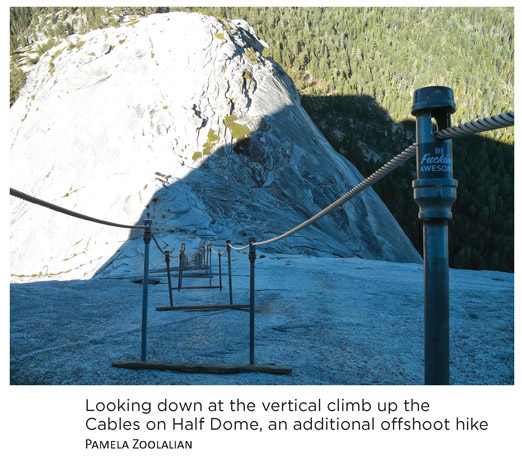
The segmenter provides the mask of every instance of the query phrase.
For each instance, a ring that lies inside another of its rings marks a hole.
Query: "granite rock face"
[[[363,179],[352,165],[333,150],[302,108],[294,85],[278,64],[263,56],[265,45],[245,21],[224,22],[195,13],[175,13],[149,16],[133,24],[72,36],[45,54],[28,77],[28,81],[11,110],[11,187],[61,206],[102,219],[129,224],[140,222],[150,213],[159,243],[174,248],[182,242],[194,247],[203,239],[221,247],[227,238],[240,245],[251,235],[260,240],[284,232],[320,210]],[[119,229],[78,220],[11,198],[11,272],[13,281],[84,278],[119,275],[141,271],[143,246],[139,231]],[[332,255],[419,263],[420,257],[375,192],[368,190],[307,229],[262,250],[317,255]],[[152,250],[152,265],[162,262],[160,252]]]

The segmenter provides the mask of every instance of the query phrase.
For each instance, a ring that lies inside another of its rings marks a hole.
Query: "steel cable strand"
[[[372,185],[394,170],[416,154],[416,144],[413,144],[396,156],[372,174],[350,190],[338,199],[309,219],[303,222],[292,229],[276,237],[262,241],[256,242],[253,244],[257,246],[272,243],[287,237],[299,231],[323,217],[368,187]],[[238,251],[249,247],[248,245],[240,248],[231,247]]]
[[[175,249],[169,250],[166,249],[168,248],[162,249],[160,246],[157,240],[154,235],[155,234],[152,234],[152,238],[154,241],[157,247],[164,256],[168,251],[170,258],[177,258],[179,255],[180,250],[177,255],[172,255],[172,253],[174,250]],[[164,242],[164,244],[168,247],[169,247],[167,243]]]
[[[291,235],[297,232],[326,215],[369,186],[374,184],[416,154],[416,144],[413,144],[391,160],[340,198],[312,217],[294,228],[278,236],[267,240],[254,243],[254,245],[263,245],[275,242]],[[491,117],[469,122],[458,126],[445,129],[434,134],[437,139],[444,140],[460,136],[474,134],[490,130],[507,127],[514,125],[514,111],[510,111]],[[240,248],[230,247],[238,251],[249,247],[248,245]]]
[[[250,245],[246,245],[241,247],[236,247],[229,243],[228,246],[232,249],[238,251],[240,251],[248,248],[249,246]]]
[[[144,229],[147,227],[143,225],[125,225],[91,217],[56,205],[32,196],[12,188],[10,188],[10,195],[26,201],[49,209],[61,213],[77,218],[105,225],[122,228],[131,229]]]
[[[320,219],[368,187],[374,184],[415,155],[416,151],[416,145],[414,143],[367,178],[354,187],[341,197],[312,217],[283,234],[267,240],[254,243],[254,245],[263,245],[275,242],[291,235]],[[466,135],[507,127],[514,125],[514,110],[498,115],[469,122],[458,126],[445,129],[434,134],[437,139],[444,140]],[[29,195],[20,191],[10,188],[10,194],[15,197],[73,217],[105,225],[129,229],[146,229],[144,225],[125,225],[91,217],[64,208]],[[230,248],[238,251],[246,249],[249,245],[238,247],[227,244]],[[155,240],[159,250],[164,253]]]
[[[466,135],[476,134],[482,132],[508,127],[514,125],[514,111],[511,111],[503,113],[488,118],[484,118],[472,121],[456,126],[447,128],[437,132],[433,135],[439,140],[446,140]]]
[[[176,255],[172,255],[171,253],[170,258],[178,258],[180,255],[182,251],[181,252],[181,248]]]
[[[514,126],[514,111],[508,111],[510,112],[506,112],[499,115],[497,116],[506,122],[512,122]]]
[[[154,242],[160,252],[164,255],[168,252],[170,253],[169,251],[165,250],[162,249],[159,244],[156,238],[153,233],[151,235]]]
[[[226,249],[226,246],[220,253],[219,249],[218,251],[214,250],[214,249],[211,245],[210,247],[212,252],[217,255],[223,255],[225,253]]]

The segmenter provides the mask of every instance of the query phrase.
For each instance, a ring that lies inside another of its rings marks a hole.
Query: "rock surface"
[[[43,55],[11,110],[11,187],[78,212],[119,223],[134,224],[151,214],[160,244],[178,247],[183,240],[196,247],[203,238],[220,247],[227,238],[240,245],[253,235],[259,240],[284,232],[322,209],[363,179],[351,164],[333,150],[300,105],[299,96],[291,80],[275,62],[262,56],[265,45],[244,20],[227,23],[195,13],[175,13],[150,16],[125,26],[93,31],[84,35],[74,35]],[[143,244],[138,230],[129,231],[82,221],[12,199],[11,226],[11,272],[13,281],[48,279],[80,279],[95,276],[114,276],[141,270]],[[314,225],[265,249],[273,251],[412,262],[420,262],[420,257],[375,192],[369,189]],[[161,253],[152,250],[152,265],[162,262]]]
[[[215,375],[117,369],[111,367],[111,361],[140,358],[142,285],[125,280],[103,279],[60,282],[38,282],[11,286],[11,353],[10,384],[196,384],[256,384],[311,385],[424,384],[424,352],[423,269],[420,265],[367,260],[268,254],[256,262],[256,363],[293,366],[293,373],[287,376],[261,374]],[[486,271],[450,270],[451,309],[450,320],[451,384],[512,385],[514,381],[514,274]],[[249,358],[249,333],[248,314],[241,311],[201,312],[157,312],[155,307],[169,305],[166,275],[154,274],[161,283],[149,287],[148,360],[208,363],[247,363]],[[186,290],[174,293],[174,303],[178,305],[227,304],[228,290],[220,291]],[[248,257],[233,253],[234,297],[238,302],[249,301]],[[201,279],[186,279],[193,285],[201,284]]]

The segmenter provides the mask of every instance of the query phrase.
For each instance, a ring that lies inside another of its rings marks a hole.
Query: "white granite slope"
[[[272,61],[261,56],[264,45],[246,23],[240,20],[225,26],[219,20],[194,13],[173,13],[149,16],[129,25],[72,36],[45,54],[28,77],[28,81],[11,110],[11,171],[10,186],[61,206],[99,218],[132,224],[142,220],[145,212],[150,212],[156,226],[171,230],[158,233],[158,238],[176,248],[183,241],[195,246],[204,238],[219,244],[226,238],[242,244],[250,234],[260,239],[278,234],[316,213],[361,180],[361,176],[350,163],[333,150],[300,105],[299,96],[290,78]],[[11,226],[11,272],[13,281],[90,278],[97,273],[108,276],[141,271],[142,249],[140,234],[77,220],[12,199]],[[421,259],[377,195],[370,189],[313,226],[267,249],[274,251],[413,262]],[[159,252],[152,253],[153,265],[161,260]],[[248,140],[240,139],[248,131]]]

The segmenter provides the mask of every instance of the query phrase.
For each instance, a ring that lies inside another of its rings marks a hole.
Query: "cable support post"
[[[255,269],[256,251],[255,238],[251,237],[248,239],[249,243],[249,251],[248,256],[250,264],[250,299],[249,303],[250,307],[249,310],[249,326],[250,330],[249,337],[249,349],[250,347],[249,360],[250,364],[253,365],[255,361],[254,349],[255,337]]]
[[[231,253],[231,249],[230,240],[227,240],[226,243],[227,256],[228,268],[229,293],[229,299],[230,305],[233,305],[233,299],[232,278],[232,272]]]
[[[209,253],[211,253],[209,248],[208,243],[205,250],[205,268],[208,275],[209,265]]]
[[[222,263],[221,259],[222,253],[219,253],[218,251],[218,261],[219,279],[219,288],[221,292],[223,290],[222,279]]]
[[[183,267],[184,267],[185,257],[185,243],[182,243],[181,245],[179,258],[178,277],[178,292],[180,292],[182,287]]]
[[[165,256],[165,260],[167,272],[168,285],[169,297],[170,307],[174,307],[173,306],[172,283],[171,278],[170,262],[171,254],[169,251],[165,251],[164,256]]]
[[[425,385],[449,385],[449,301],[448,222],[452,217],[451,206],[456,199],[458,182],[453,178],[453,156],[451,139],[438,140],[433,130],[433,119],[439,131],[449,130],[451,123],[451,114],[455,112],[455,104],[453,98],[453,92],[450,88],[439,86],[419,88],[414,92],[412,113],[416,118],[417,146],[417,179],[412,182],[414,198],[419,207],[419,217],[423,223],[425,342]]]
[[[209,286],[212,286],[212,246],[210,245],[208,245],[208,251],[209,269]]]
[[[142,308],[142,326],[141,349],[141,360],[146,361],[147,335],[148,290],[149,270],[150,242],[152,237],[151,226],[153,220],[145,219],[144,222],[145,226],[143,235],[144,245],[144,264],[143,285]]]

